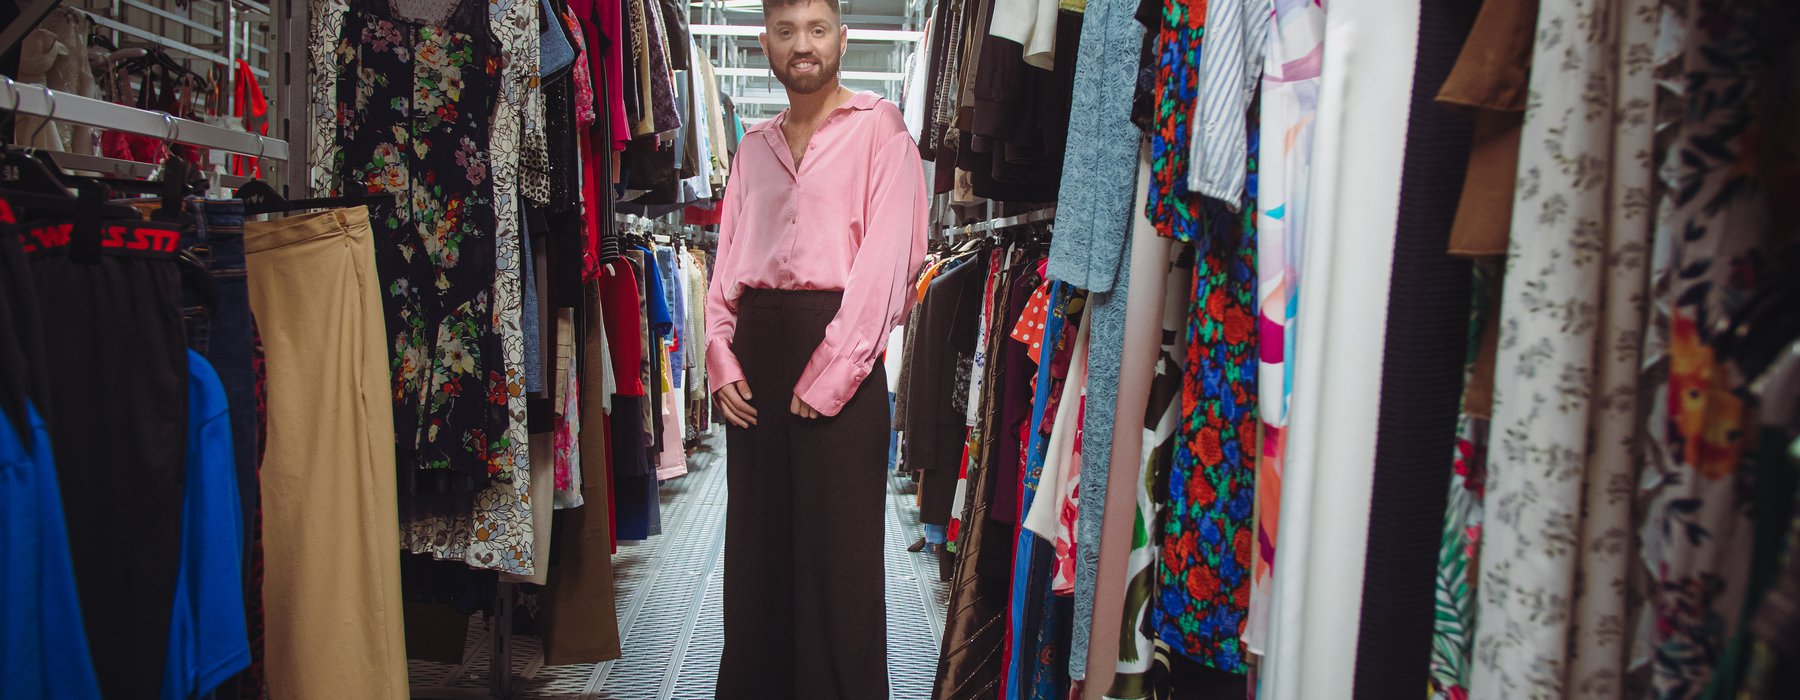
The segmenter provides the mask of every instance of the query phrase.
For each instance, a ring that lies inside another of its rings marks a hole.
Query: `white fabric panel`
[[[1388,292],[1418,24],[1419,3],[1407,0],[1373,0],[1359,3],[1333,3],[1327,13],[1312,192],[1314,211],[1304,237],[1308,240],[1298,318],[1294,379],[1289,418],[1289,459],[1284,476],[1268,649],[1260,697],[1269,700],[1328,700],[1352,694],[1377,423]]]

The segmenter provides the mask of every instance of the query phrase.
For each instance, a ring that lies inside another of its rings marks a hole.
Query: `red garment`
[[[585,32],[604,39],[607,49],[600,61],[605,72],[605,91],[595,90],[596,99],[605,101],[605,105],[596,105],[610,114],[612,147],[613,151],[623,151],[630,142],[631,130],[626,112],[622,89],[625,80],[624,63],[624,45],[630,38],[623,29],[624,8],[621,0],[571,0],[570,7],[576,12]],[[589,41],[590,47],[596,42]]]
[[[602,254],[600,248],[603,233],[602,226],[611,223],[601,221],[603,214],[599,205],[602,193],[611,196],[610,183],[603,190],[601,183],[611,181],[602,179],[602,173],[598,165],[602,158],[607,155],[596,148],[588,131],[581,131],[578,138],[579,159],[583,170],[582,195],[584,204],[583,278],[591,280],[599,277]]]
[[[612,150],[623,151],[630,142],[631,132],[626,112],[623,94],[624,76],[624,44],[629,40],[624,29],[624,8],[621,0],[597,0],[596,5],[599,17],[599,29],[609,41],[609,55],[606,60],[607,84],[611,89],[605,94],[612,121]]]
[[[261,87],[247,62],[238,58],[235,63],[234,116],[241,118],[245,129],[252,133],[266,136],[268,129],[268,104]],[[262,177],[259,158],[234,154],[232,158],[232,174],[257,178]]]
[[[580,127],[588,127],[595,123],[596,117],[594,86],[585,30],[572,10],[566,10],[560,18],[569,32],[576,55],[573,65],[574,99],[575,123]]]
[[[154,137],[113,130],[108,130],[101,135],[101,153],[106,157],[145,163],[161,163],[166,159],[167,151],[162,140]]]
[[[697,206],[690,206],[683,210],[683,223],[689,225],[703,226],[720,224],[722,222],[723,206],[716,204],[709,208]]]
[[[640,326],[639,287],[631,265],[621,260],[602,267],[599,277],[603,320],[607,335],[609,352],[616,376],[618,396],[644,397],[646,393],[641,377],[644,347],[639,331]]]

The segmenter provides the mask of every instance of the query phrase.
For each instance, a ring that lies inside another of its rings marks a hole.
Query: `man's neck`
[[[833,80],[828,87],[809,94],[797,94],[791,91],[788,92],[790,106],[788,120],[803,124],[812,124],[817,122],[833,110],[846,103],[855,96],[854,92],[843,88],[839,80]]]

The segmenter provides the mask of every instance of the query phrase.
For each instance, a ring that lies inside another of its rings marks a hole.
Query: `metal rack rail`
[[[289,145],[284,141],[177,117],[162,112],[139,109],[41,87],[13,82],[0,82],[0,110],[15,110],[20,113],[58,121],[132,133],[184,144],[283,161],[290,157]]]

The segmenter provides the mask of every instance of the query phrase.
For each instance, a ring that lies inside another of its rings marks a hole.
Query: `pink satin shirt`
[[[914,294],[908,293],[925,256],[928,193],[918,152],[897,107],[871,92],[861,92],[831,113],[813,136],[797,168],[781,126],[788,112],[747,129],[727,183],[714,278],[707,300],[708,368],[712,391],[746,377],[730,347],[737,324],[737,303],[745,289],[842,290],[843,302],[792,392],[827,417],[837,414],[851,398],[885,348],[889,332],[902,321]],[[752,387],[757,393],[774,388]]]

